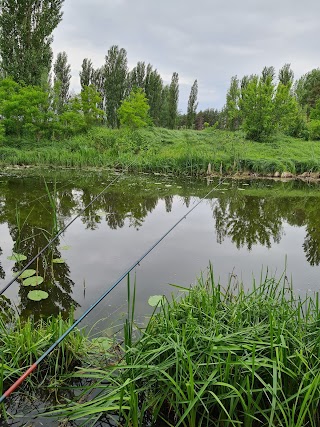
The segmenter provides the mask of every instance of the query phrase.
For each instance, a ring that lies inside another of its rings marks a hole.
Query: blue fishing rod
[[[203,197],[184,215],[164,234],[160,238],[128,269],[114,282],[112,286],[107,289],[94,304],[93,304],[80,316],[78,320],[73,323],[65,332],[64,334],[60,336],[54,344],[46,351],[43,354],[35,363],[31,365],[23,375],[7,390],[3,394],[0,398],[0,404],[14,392],[32,372],[34,372],[39,365],[66,337],[99,303],[137,266],[144,258],[158,246],[160,242],[166,238],[185,218],[195,210],[200,203],[204,200],[220,186],[224,180],[221,180],[218,185],[213,188]]]

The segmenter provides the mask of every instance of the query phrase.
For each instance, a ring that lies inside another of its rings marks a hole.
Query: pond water
[[[252,286],[253,276],[258,283],[262,274],[281,276],[284,272],[298,294],[318,291],[320,287],[320,217],[319,212],[320,184],[297,181],[251,180],[210,180],[178,179],[171,176],[118,174],[110,172],[84,171],[55,171],[34,169],[27,170],[3,171],[0,175],[0,290],[10,281],[15,273],[39,252],[58,229],[66,225],[109,183],[118,178],[55,242],[50,250],[31,266],[45,279],[38,287],[48,293],[48,298],[37,303],[27,298],[30,289],[19,282],[12,284],[0,299],[0,309],[7,310],[9,306],[14,307],[22,317],[44,317],[61,312],[66,318],[74,307],[76,318],[90,307],[127,269],[202,198],[212,189],[217,188],[189,215],[136,267],[131,275],[131,282],[136,281],[136,322],[144,325],[153,309],[147,304],[151,295],[170,295],[178,290],[170,285],[189,286],[211,263],[217,281],[224,285],[230,280]],[[95,333],[112,334],[121,330],[127,307],[127,285],[124,279],[82,323]],[[36,412],[35,408],[14,405],[13,412],[24,413]],[[25,255],[27,260],[18,263],[9,259],[13,251]],[[34,426],[43,425],[58,426],[54,421],[32,421]],[[12,421],[11,425],[26,425],[20,420]],[[63,258],[63,263],[51,263],[55,258]]]
[[[143,174],[132,176],[124,174],[87,210],[79,217],[40,259],[32,266],[45,281],[37,287],[48,293],[49,298],[35,303],[26,297],[31,288],[16,282],[5,292],[6,303],[16,307],[22,317],[31,315],[44,316],[61,312],[65,317],[74,306],[76,318],[80,315],[174,224],[212,188],[219,186],[151,252],[131,274],[131,281],[137,285],[136,320],[143,324],[152,310],[147,303],[150,295],[169,295],[177,290],[169,285],[189,286],[212,263],[216,280],[225,285],[229,280],[242,281],[249,287],[254,277],[259,281],[262,272],[280,276],[284,271],[298,293],[318,291],[320,286],[320,217],[319,212],[320,188],[318,184],[298,181],[283,182],[270,180],[196,180]],[[42,171],[36,170],[2,172],[0,176],[0,290],[4,287],[21,266],[8,258],[14,251],[27,257],[22,266],[45,246],[57,227],[63,227],[73,218],[110,182],[116,177],[115,173],[87,171]],[[127,305],[126,279],[83,321],[84,325],[95,325],[95,331],[106,330],[110,334],[120,328]],[[63,258],[62,264],[52,264],[52,258]],[[48,189],[55,201],[55,208],[49,202]]]

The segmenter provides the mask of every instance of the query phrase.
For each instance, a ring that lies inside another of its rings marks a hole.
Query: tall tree
[[[198,93],[198,84],[197,80],[195,80],[191,88],[191,89],[188,102],[187,113],[187,127],[190,128],[194,125],[196,114],[196,110],[198,105],[197,101]]]
[[[308,117],[309,116],[311,109],[315,107],[317,102],[320,98],[320,68],[314,69],[303,76],[299,79],[295,86],[295,91],[298,101],[301,106],[306,108]]]
[[[174,72],[172,76],[171,82],[169,88],[169,106],[168,104],[169,109],[168,126],[170,129],[174,129],[176,126],[177,119],[178,115],[178,110],[179,88],[179,78],[178,73]]]
[[[149,114],[153,121],[155,125],[159,126],[161,122],[161,112],[162,98],[163,82],[161,77],[157,70],[153,70],[151,64],[148,64],[146,72],[145,83],[145,91],[148,101],[150,107]]]
[[[100,102],[98,106],[99,108],[104,110],[105,108],[105,70],[104,66],[97,69],[93,69],[91,80],[96,89],[100,96]]]
[[[85,58],[82,63],[81,70],[79,73],[81,87],[83,91],[85,87],[87,87],[94,82],[92,80],[94,70],[93,67],[91,59]]]
[[[104,84],[105,90],[106,106],[107,122],[112,128],[119,127],[120,123],[118,118],[117,111],[121,104],[121,102],[125,96],[127,85],[127,75],[128,71],[127,64],[127,54],[126,50],[122,48],[120,50],[117,45],[113,45],[109,50],[106,58],[105,69],[105,79]]]
[[[236,75],[231,78],[230,88],[227,93],[225,109],[224,109],[226,125],[227,129],[234,131],[238,129],[240,124],[240,113],[239,104],[240,92],[239,81]],[[245,79],[244,84],[246,85],[249,83]]]
[[[23,82],[28,85],[40,85],[43,73],[48,73],[51,67],[52,59],[52,51],[51,47],[53,30],[57,27],[62,18],[61,8],[64,0],[0,0],[0,47],[1,67],[6,76],[11,76],[16,82]]]
[[[129,82],[129,92],[130,94],[133,89],[137,89],[139,88],[144,89],[145,87],[146,67],[144,62],[139,61],[129,74],[128,78]]]
[[[286,86],[290,86],[291,87],[293,82],[294,76],[294,74],[291,68],[290,69],[290,64],[285,64],[279,71],[278,77],[280,83]]]
[[[243,128],[246,133],[248,138],[259,141],[269,138],[270,136],[275,130],[273,119],[274,115],[274,106],[273,99],[275,90],[275,86],[272,80],[273,79],[271,75],[268,76],[262,75],[262,77],[254,76],[251,78],[242,94],[242,98],[240,102],[243,119]]]
[[[266,83],[268,79],[272,81],[274,80],[275,76],[275,68],[272,66],[269,67],[265,66],[262,71],[262,74],[261,79],[263,83]]]
[[[59,96],[58,111],[60,113],[62,112],[69,99],[69,92],[71,76],[71,68],[68,62],[68,58],[66,52],[61,52],[63,53],[58,53],[56,61],[54,64],[54,85],[56,89]]]
[[[161,101],[160,120],[160,125],[163,127],[169,127],[169,102],[170,90],[169,85],[165,85],[162,90],[161,95]]]

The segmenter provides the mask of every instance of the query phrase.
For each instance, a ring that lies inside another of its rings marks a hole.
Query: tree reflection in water
[[[284,233],[284,223],[294,226],[305,227],[306,232],[303,248],[310,265],[320,265],[320,217],[318,213],[319,196],[317,187],[294,182],[288,183],[275,183],[259,181],[252,181],[245,191],[239,191],[242,182],[232,182],[229,189],[214,194],[213,215],[218,243],[222,244],[226,237],[230,238],[236,247],[253,250],[255,245],[262,245],[270,249],[275,244],[279,243]],[[192,198],[203,197],[208,191],[207,185],[202,181],[182,181],[177,185],[167,186],[163,177],[164,184],[159,186],[151,177],[140,176],[123,178],[118,184],[112,186],[92,205],[82,214],[80,219],[88,230],[95,230],[104,222],[113,230],[127,226],[139,229],[143,224],[146,218],[156,207],[161,200],[164,204],[166,212],[171,212],[175,195],[179,197],[188,210]],[[0,223],[6,223],[13,241],[15,245],[13,249],[22,253],[29,259],[33,258],[53,234],[55,220],[49,200],[44,194],[44,178],[22,174],[16,177],[9,176],[4,178],[0,187]],[[49,298],[35,304],[27,298],[29,288],[19,286],[20,308],[22,316],[62,313],[66,318],[72,307],[76,307],[77,303],[72,296],[75,284],[71,277],[70,269],[67,263],[51,265],[52,258],[62,258],[59,239],[52,245],[51,250],[32,266],[45,279],[40,288],[49,293]],[[60,228],[64,225],[87,205],[105,186],[108,177],[88,172],[81,175],[74,173],[68,174],[60,172],[46,177],[48,188],[52,193],[56,183],[57,190],[55,196],[57,218]],[[0,263],[0,279],[5,279],[5,273]],[[19,212],[21,228],[17,224],[17,212]],[[18,271],[19,266],[15,266],[13,270]]]

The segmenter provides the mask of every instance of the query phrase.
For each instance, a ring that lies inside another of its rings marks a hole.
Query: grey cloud
[[[76,91],[79,87],[78,76],[81,63],[84,57],[92,58],[96,66],[102,65],[108,49],[112,44],[117,44],[127,50],[129,64],[132,68],[138,60],[152,63],[168,82],[173,71],[177,71],[183,83],[180,92],[180,109],[185,111],[190,87],[197,77],[199,84],[199,108],[213,107],[220,108],[224,105],[226,91],[232,75],[259,73],[264,65],[274,65],[277,69],[289,61],[297,77],[320,65],[318,42],[320,7],[318,0],[307,0],[303,2],[292,0],[242,0],[200,0],[196,2],[189,0],[164,0],[160,1],[144,0],[65,0],[63,21],[55,32],[54,53],[64,50],[68,53],[74,76],[72,83]]]

